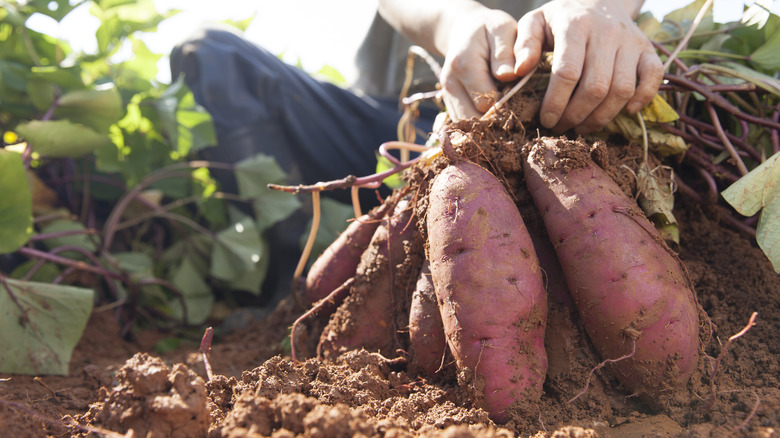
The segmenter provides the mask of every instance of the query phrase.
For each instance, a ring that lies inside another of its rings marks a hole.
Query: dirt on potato
[[[545,343],[549,366],[537,418],[518,418],[502,425],[494,424],[457,383],[451,357],[445,356],[439,378],[427,378],[414,373],[402,340],[391,356],[355,349],[326,362],[312,357],[313,350],[304,348],[306,359],[295,364],[290,356],[288,330],[302,312],[290,298],[283,301],[269,317],[254,319],[240,330],[218,330],[208,359],[215,375],[209,379],[196,341],[183,342],[176,350],[158,354],[153,348],[164,335],[154,332],[139,332],[133,341],[124,340],[110,310],[94,313],[72,357],[69,376],[32,376],[0,375],[0,428],[5,436],[89,436],[166,437],[170,436],[249,437],[578,437],[775,436],[780,426],[780,336],[780,277],[751,239],[723,225],[716,212],[678,197],[674,212],[680,224],[680,256],[695,287],[697,298],[708,318],[702,318],[703,352],[697,372],[676,398],[660,408],[652,408],[623,389],[591,347],[577,315],[565,298],[550,299]],[[530,228],[540,226],[522,182],[523,146],[536,135],[534,119],[536,101],[522,107],[512,102],[496,117],[487,121],[470,120],[451,125],[463,135],[455,150],[491,170],[508,186]],[[642,154],[635,144],[594,150],[591,155],[631,194],[633,179],[617,163],[637,163]],[[304,326],[302,338],[316,339],[324,321],[320,318]],[[754,326],[724,349],[729,338],[744,328],[753,312],[759,312]],[[428,171],[417,170],[409,178],[423,193]],[[397,327],[398,338],[408,337],[405,327]],[[423,195],[417,204],[424,210]]]

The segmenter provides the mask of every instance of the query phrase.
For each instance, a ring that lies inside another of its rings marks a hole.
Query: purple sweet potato
[[[544,339],[547,310],[547,300],[540,268],[531,240],[518,210],[504,187],[492,174],[475,164],[467,162],[458,162],[447,167],[432,181],[427,218],[430,267],[448,343],[459,371],[459,381],[483,404],[494,421],[505,422],[515,411],[521,413],[533,411],[541,395],[547,364]]]
[[[383,219],[375,232],[367,248],[363,253],[355,275],[355,281],[346,299],[331,317],[320,338],[320,349],[325,357],[335,357],[345,351],[362,348],[372,351],[376,351],[389,356],[393,354],[398,346],[396,342],[395,310],[394,293],[396,266],[404,261],[409,243],[419,233],[415,225],[413,212],[406,201],[400,201],[391,217]]]
[[[446,340],[431,275],[428,260],[424,264],[412,296],[409,315],[409,330],[412,358],[412,363],[428,376],[433,376],[441,369],[446,349]]]
[[[588,146],[578,142],[547,138],[539,141],[534,145],[525,166],[525,178],[535,204],[542,215],[571,293],[589,337],[603,359],[623,358],[612,365],[617,377],[626,388],[648,400],[654,401],[685,383],[697,365],[699,352],[698,327],[698,309],[690,283],[679,260],[667,246],[640,209],[590,157]]]
[[[368,246],[382,218],[392,209],[394,202],[387,201],[354,221],[328,247],[315,261],[310,268],[306,277],[304,298],[309,303],[313,303],[326,297],[329,293],[354,276],[362,254]]]

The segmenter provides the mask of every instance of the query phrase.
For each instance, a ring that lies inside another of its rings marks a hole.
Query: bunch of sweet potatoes
[[[552,270],[543,271],[536,253],[545,254],[541,241],[533,242],[513,197],[495,174],[468,160],[450,157],[449,162],[436,168],[417,190],[413,209],[397,196],[387,201],[396,206],[362,221],[372,226],[370,242],[362,249],[360,259],[338,261],[355,270],[349,296],[332,316],[319,341],[325,356],[334,356],[347,349],[368,348],[390,357],[407,350],[418,370],[433,376],[443,367],[449,354],[455,360],[459,381],[498,423],[532,410],[542,394],[547,365],[544,338],[547,316],[547,284],[561,283]],[[614,360],[614,374],[629,391],[653,400],[685,383],[698,363],[698,309],[693,290],[682,265],[638,207],[590,157],[579,142],[544,137],[526,148],[527,158],[523,167],[524,179],[554,249],[555,257],[591,342],[603,359]],[[336,246],[327,254],[345,254]],[[345,234],[334,245],[352,240]],[[316,300],[323,292],[311,293]]]

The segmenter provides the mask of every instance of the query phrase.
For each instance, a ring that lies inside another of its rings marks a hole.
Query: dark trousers
[[[379,99],[358,95],[348,90],[315,79],[298,68],[286,64],[267,51],[245,40],[230,30],[211,27],[176,47],[171,54],[171,72],[174,79],[182,73],[197,102],[208,110],[214,121],[218,145],[201,151],[201,158],[214,161],[233,163],[259,153],[271,155],[288,174],[289,184],[309,184],[340,179],[349,175],[362,176],[373,174],[377,165],[375,152],[381,143],[397,139],[396,129],[400,116],[397,99]],[[301,213],[276,225],[267,235],[274,257],[269,268],[269,276],[264,285],[263,294],[274,303],[289,287],[292,273],[299,253],[299,240],[307,218]],[[226,191],[235,191],[236,182],[230,172],[211,172]],[[425,132],[430,131],[435,111],[423,110],[417,126]],[[371,190],[361,190],[361,199],[365,209],[377,203],[377,195]],[[349,200],[349,190],[338,190],[324,194],[345,203]],[[383,196],[390,190],[383,188]]]

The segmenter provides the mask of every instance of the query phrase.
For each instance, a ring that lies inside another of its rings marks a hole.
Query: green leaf
[[[209,114],[202,110],[179,110],[176,114],[178,124],[177,135],[178,140],[175,146],[182,157],[186,156],[199,150],[216,144],[216,137],[211,117]]]
[[[777,29],[767,41],[750,55],[750,60],[761,68],[770,71],[775,71],[780,69],[780,29]]]
[[[286,173],[277,163],[274,157],[263,154],[258,154],[240,161],[236,164],[235,175],[237,182],[240,196],[248,198],[252,198],[266,194],[270,190],[266,187],[270,183],[283,183],[286,177]]]
[[[108,133],[109,127],[121,119],[124,111],[121,97],[118,90],[114,84],[104,84],[95,89],[72,91],[63,95],[58,101],[58,106],[55,112],[57,118],[70,120],[71,122],[84,125],[100,133]]]
[[[35,108],[41,111],[44,111],[51,107],[55,100],[56,90],[55,86],[48,82],[37,80],[30,80],[27,85],[28,85],[27,93],[31,102]]]
[[[133,57],[117,66],[116,72],[113,78],[116,83],[125,93],[133,91],[138,92],[144,92],[152,90],[154,86],[153,82],[158,74],[158,62],[163,56],[159,54],[153,53],[142,40],[130,36],[126,39],[132,44],[132,49]]]
[[[5,2],[2,9],[0,7],[0,23],[8,23],[15,27],[19,27],[23,26],[27,18],[27,17],[20,13],[18,9],[15,4]]]
[[[30,143],[34,151],[43,156],[52,158],[67,157],[80,157],[110,143],[110,139],[107,135],[98,133],[88,127],[65,120],[49,121],[41,121],[33,120],[17,126],[15,130]]]
[[[25,5],[25,9],[32,9],[32,11],[46,15],[59,21],[75,8],[76,2],[72,6],[70,0],[28,0]]]
[[[253,15],[247,18],[240,20],[231,20],[233,19],[224,20],[223,23],[230,25],[239,29],[240,31],[245,32],[251,23],[255,18],[257,14],[253,14]]]
[[[228,281],[236,280],[249,271],[255,268],[256,264],[264,257],[260,235],[253,221],[249,217],[245,218],[217,234],[217,240],[212,252],[211,273],[214,277]]]
[[[262,290],[262,285],[267,275],[270,258],[269,247],[267,241],[263,240],[261,243],[262,255],[260,259],[250,271],[248,271],[236,280],[230,283],[230,288],[234,290],[246,291],[255,295],[259,295]]]
[[[780,273],[780,193],[776,190],[765,199],[764,208],[759,219],[756,232],[756,239],[760,247],[772,263],[775,272]],[[780,166],[776,166],[773,172],[773,180],[776,182],[775,189],[780,181]]]
[[[39,267],[29,280],[44,283],[51,283],[60,275],[61,271],[58,266],[52,263],[45,263]],[[16,267],[10,274],[10,278],[21,279],[27,276],[31,269],[40,263],[38,259],[31,259]]]
[[[0,59],[0,97],[4,97],[8,92],[12,91],[25,93],[27,90],[27,81],[26,77],[27,69],[24,65],[16,62]]]
[[[301,203],[297,197],[289,193],[267,189],[266,193],[256,196],[253,205],[257,226],[259,230],[264,231],[276,223],[287,218],[301,207]]]
[[[139,252],[124,252],[112,254],[112,258],[118,263],[120,269],[140,278],[146,278],[151,276],[153,264],[152,259],[146,254]]]
[[[777,153],[722,192],[722,196],[742,215],[751,216],[761,211],[756,232],[756,241],[772,263],[775,271],[780,273],[780,153]]]
[[[376,170],[377,174],[384,172],[391,169],[395,167],[392,162],[385,157],[381,155],[377,152],[375,153],[377,161]],[[386,186],[392,189],[403,187],[405,183],[404,182],[401,177],[401,173],[396,173],[384,179],[383,182]]]
[[[347,80],[343,76],[337,69],[332,66],[328,65],[324,65],[316,72],[312,76],[316,78],[333,84],[338,86],[345,87],[348,85]]]
[[[286,175],[273,157],[261,153],[240,162],[236,165],[235,174],[238,185],[239,194],[243,197],[253,199],[253,205],[258,227],[261,231],[266,229],[275,223],[288,217],[300,207],[300,201],[292,194],[269,189],[266,187],[270,183],[283,183]]]
[[[0,254],[10,253],[15,251],[25,244],[33,234],[32,223],[32,197],[21,156],[16,152],[0,149],[0,190],[2,194],[0,198]]]
[[[760,165],[734,183],[721,193],[723,198],[742,215],[747,216],[751,216],[757,213],[765,204],[768,199],[772,196],[771,189],[777,186],[780,182],[771,180],[771,178],[778,178],[778,172],[774,169],[780,167],[778,161],[780,158],[780,153],[777,153]]]
[[[205,271],[198,268],[191,257],[187,256],[182,261],[171,277],[171,281],[182,294],[186,308],[187,324],[201,324],[207,319],[211,312],[214,301],[214,295],[210,287],[204,280],[202,275]],[[183,320],[185,313],[179,297],[173,297],[170,304],[172,315],[177,318]]]
[[[80,222],[69,220],[58,220],[49,224],[41,229],[40,234],[56,234],[70,231],[85,232],[82,234],[77,234],[55,237],[43,240],[42,243],[50,250],[62,246],[74,246],[85,250],[92,253],[96,252],[98,248],[95,240],[96,236],[89,236],[86,232],[87,228]],[[67,251],[60,254],[63,256],[78,259],[83,258],[82,255],[74,252]]]
[[[664,29],[670,29],[669,23],[676,23],[671,27],[670,36],[680,36],[687,32],[706,0],[696,0],[683,7],[673,11],[664,16],[663,21],[663,25]],[[715,29],[716,25],[714,21],[712,8],[710,7],[703,17],[696,30],[697,34],[711,31]],[[689,48],[698,48],[698,46],[709,39],[709,37],[693,37],[690,42]]]
[[[80,89],[85,87],[81,74],[81,69],[77,66],[70,67],[50,66],[34,66],[31,68],[30,79],[47,82],[53,85],[57,85],[67,90],[71,90]]]
[[[0,372],[7,373],[36,375],[47,374],[67,375],[72,352],[81,336],[92,310],[94,294],[92,290],[70,286],[31,282],[0,278],[4,284],[0,286],[0,332],[2,336],[0,343]]]

